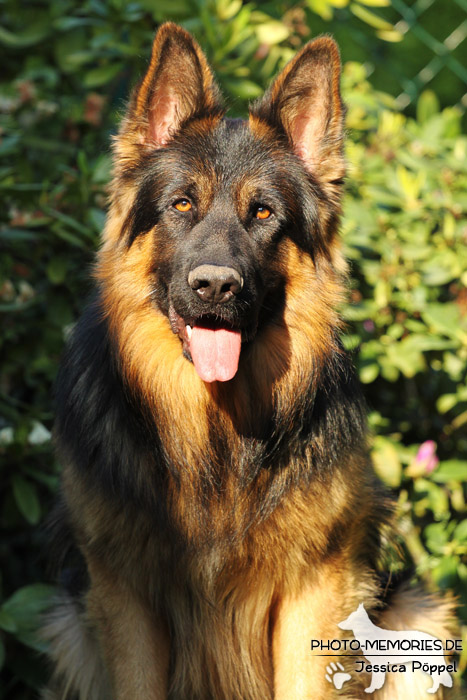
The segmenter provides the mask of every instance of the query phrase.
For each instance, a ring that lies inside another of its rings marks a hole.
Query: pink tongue
[[[227,381],[233,378],[237,371],[241,347],[241,332],[222,328],[213,329],[194,325],[190,341],[190,351],[197,373],[204,382]]]

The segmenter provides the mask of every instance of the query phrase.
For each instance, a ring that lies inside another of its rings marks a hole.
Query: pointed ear
[[[133,95],[123,131],[130,130],[138,142],[153,147],[161,147],[166,145],[186,120],[198,115],[220,113],[222,109],[219,92],[206,59],[197,42],[182,28],[172,23],[165,23],[159,29],[154,40],[149,68],[143,80]]]
[[[345,175],[345,166],[343,154],[343,132],[344,110],[340,94],[340,60],[338,47],[333,38],[322,36],[307,44],[289,63],[279,75],[261,100],[252,108],[252,115],[284,131],[294,151],[301,159],[307,170],[317,177],[325,187],[327,183],[331,188]]]

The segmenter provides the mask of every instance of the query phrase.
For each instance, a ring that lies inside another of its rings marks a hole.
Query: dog
[[[69,340],[57,381],[55,441],[64,470],[55,526],[64,552],[63,591],[44,628],[55,670],[43,697],[52,700],[293,700],[362,696],[364,684],[355,679],[340,691],[325,679],[327,659],[310,652],[310,639],[344,637],[336,624],[361,602],[395,627],[416,621],[440,638],[449,633],[451,604],[419,593],[395,591],[391,603],[382,594],[378,568],[383,534],[391,519],[391,506],[374,476],[368,454],[364,406],[350,361],[340,342],[341,321],[335,307],[342,299],[346,270],[337,235],[345,166],[343,151],[344,110],[340,93],[340,57],[334,40],[324,35],[304,46],[251,109],[248,120],[226,118],[219,91],[201,48],[185,30],[169,22],[157,31],[147,73],[133,94],[114,145],[114,170],[109,211],[95,270],[96,292]],[[421,698],[403,678],[391,696],[380,690],[377,699]]]
[[[453,665],[449,666],[443,654],[443,642],[432,635],[415,630],[393,631],[383,629],[373,624],[368,615],[363,604],[359,604],[358,609],[351,613],[347,619],[338,623],[338,627],[343,630],[350,630],[359,643],[365,657],[372,666],[371,685],[365,689],[365,693],[372,693],[384,685],[386,678],[386,668],[392,664],[397,672],[401,665],[405,674],[407,664],[412,664],[412,670],[421,670],[430,675],[433,682],[432,686],[426,692],[432,694],[436,692],[441,684],[449,688],[453,687],[453,681],[448,669],[453,670]],[[423,650],[419,653],[403,653],[411,648]],[[382,648],[378,649],[377,642],[382,641]],[[431,656],[426,651],[438,651]],[[389,653],[394,648],[395,652]]]

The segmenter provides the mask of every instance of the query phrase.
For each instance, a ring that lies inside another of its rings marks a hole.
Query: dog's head
[[[356,610],[349,615],[346,619],[338,623],[338,627],[343,630],[348,630],[353,631],[357,625],[362,625],[367,622],[369,623],[369,619],[363,604],[361,603]]]
[[[335,284],[342,265],[334,240],[344,168],[342,149],[343,111],[339,90],[340,63],[337,46],[331,38],[322,36],[304,47],[275,80],[263,98],[252,106],[248,121],[225,119],[220,97],[209,66],[198,45],[186,31],[170,23],[162,26],[155,37],[149,70],[133,96],[115,146],[115,175],[113,200],[98,269],[110,315],[119,316],[121,329],[132,315],[131,343],[144,320],[146,335],[151,312],[156,325],[161,314],[177,338],[179,354],[192,361],[200,378],[206,382],[230,380],[236,375],[241,354],[273,325],[284,327],[284,306],[299,307],[311,309],[318,336],[324,326],[336,293],[325,286]]]

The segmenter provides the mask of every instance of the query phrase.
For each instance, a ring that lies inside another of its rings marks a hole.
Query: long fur
[[[340,58],[335,43],[327,36],[310,43],[297,55],[252,110],[249,121],[227,120],[210,70],[200,48],[185,31],[169,23],[158,31],[148,72],[134,94],[114,145],[115,167],[110,210],[95,270],[96,293],[73,333],[58,375],[56,441],[64,469],[57,531],[71,528],[71,549],[79,550],[83,561],[80,590],[63,594],[45,630],[55,667],[46,700],[294,700],[362,697],[364,680],[355,678],[339,692],[325,678],[327,660],[310,654],[310,639],[342,637],[337,625],[360,601],[381,624],[423,629],[440,637],[449,635],[451,606],[405,590],[385,610],[378,574],[382,537],[391,520],[391,507],[372,470],[367,451],[364,407],[350,360],[339,343],[340,319],[335,309],[342,296],[345,270],[337,239],[343,173],[343,108],[339,91]],[[184,327],[207,308],[187,285],[187,274],[194,261],[226,264],[241,268],[246,283],[236,300],[209,306],[210,318],[241,330],[243,342],[237,374],[230,382],[204,383],[193,366]],[[425,696],[413,680],[393,678],[375,699],[417,700]],[[173,204],[182,197],[192,202],[190,213],[179,216]],[[273,215],[259,223],[254,211],[265,200]]]

